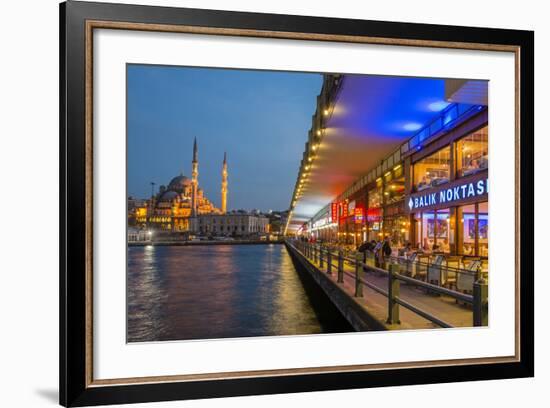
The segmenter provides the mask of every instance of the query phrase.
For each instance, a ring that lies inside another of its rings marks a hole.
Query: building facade
[[[236,211],[231,213],[221,214],[204,214],[191,218],[191,231],[196,234],[204,236],[224,236],[231,237],[260,236],[269,233],[269,219],[265,216],[261,214],[249,213],[242,211]]]

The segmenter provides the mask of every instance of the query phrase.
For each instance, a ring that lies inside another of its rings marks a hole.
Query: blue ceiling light
[[[403,125],[403,129],[407,131],[416,131],[422,128],[423,125],[419,123],[415,122],[408,122]]]
[[[439,112],[443,110],[449,106],[451,104],[445,101],[437,101],[428,104],[428,109],[433,112]]]
[[[386,140],[390,143],[397,143],[409,137],[433,119],[441,110],[435,112],[427,106],[436,102],[444,102],[445,94],[445,80],[437,78],[398,77],[361,75],[350,75],[345,77],[336,107],[345,113],[329,118],[328,127],[341,130],[346,129],[350,137],[380,141]]]

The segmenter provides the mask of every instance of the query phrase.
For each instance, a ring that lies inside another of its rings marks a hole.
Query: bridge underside
[[[331,104],[328,116],[324,118],[323,137],[313,160],[300,197],[296,201],[288,225],[287,233],[296,232],[302,224],[310,219],[360,177],[373,168],[401,144],[413,136],[424,126],[437,118],[450,103],[450,91],[462,99],[451,102],[468,102],[473,103],[487,97],[486,93],[480,95],[475,85],[464,86],[469,81],[425,78],[417,78],[362,75],[344,75],[338,92]],[[459,88],[463,92],[455,92]]]

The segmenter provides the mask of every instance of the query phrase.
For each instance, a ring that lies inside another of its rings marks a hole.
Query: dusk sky
[[[322,85],[322,76],[318,74],[290,73],[260,71],[137,65],[128,65],[127,95],[128,117],[128,195],[139,198],[148,198],[151,193],[151,182],[155,182],[157,192],[160,185],[167,185],[173,177],[182,173],[191,178],[191,167],[193,138],[197,137],[199,156],[199,185],[216,206],[220,206],[221,171],[224,151],[228,153],[228,210],[237,209],[284,210],[288,208],[316,101]]]

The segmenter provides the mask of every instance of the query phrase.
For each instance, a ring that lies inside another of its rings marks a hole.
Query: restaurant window
[[[382,202],[382,188],[376,187],[368,192],[368,208],[377,208],[381,206]]]
[[[458,217],[462,226],[459,229],[459,251],[460,255],[473,256],[488,257],[488,241],[489,237],[488,218],[488,202],[478,203],[459,207],[458,212]]]
[[[391,181],[385,185],[384,193],[386,202],[386,204],[392,204],[400,201],[404,199],[405,193],[405,177],[401,177]]]
[[[453,236],[452,216],[449,209],[439,209],[416,214],[415,216],[416,228],[416,239],[419,248],[426,252],[439,252],[450,253],[454,241]]]
[[[415,191],[422,191],[448,182],[450,177],[450,147],[446,147],[433,154],[415,163],[413,169]]]
[[[488,202],[478,203],[478,255],[484,257],[488,257],[489,251],[488,243],[489,241],[489,237]]]
[[[384,219],[384,223],[385,235],[390,236],[391,242],[394,247],[400,248],[404,247],[407,242],[409,242],[409,222],[408,217],[404,216],[396,216],[394,217],[389,217]]]
[[[459,140],[456,145],[456,159],[458,175],[459,177],[474,174],[480,171],[488,169],[488,128],[487,126]]]

